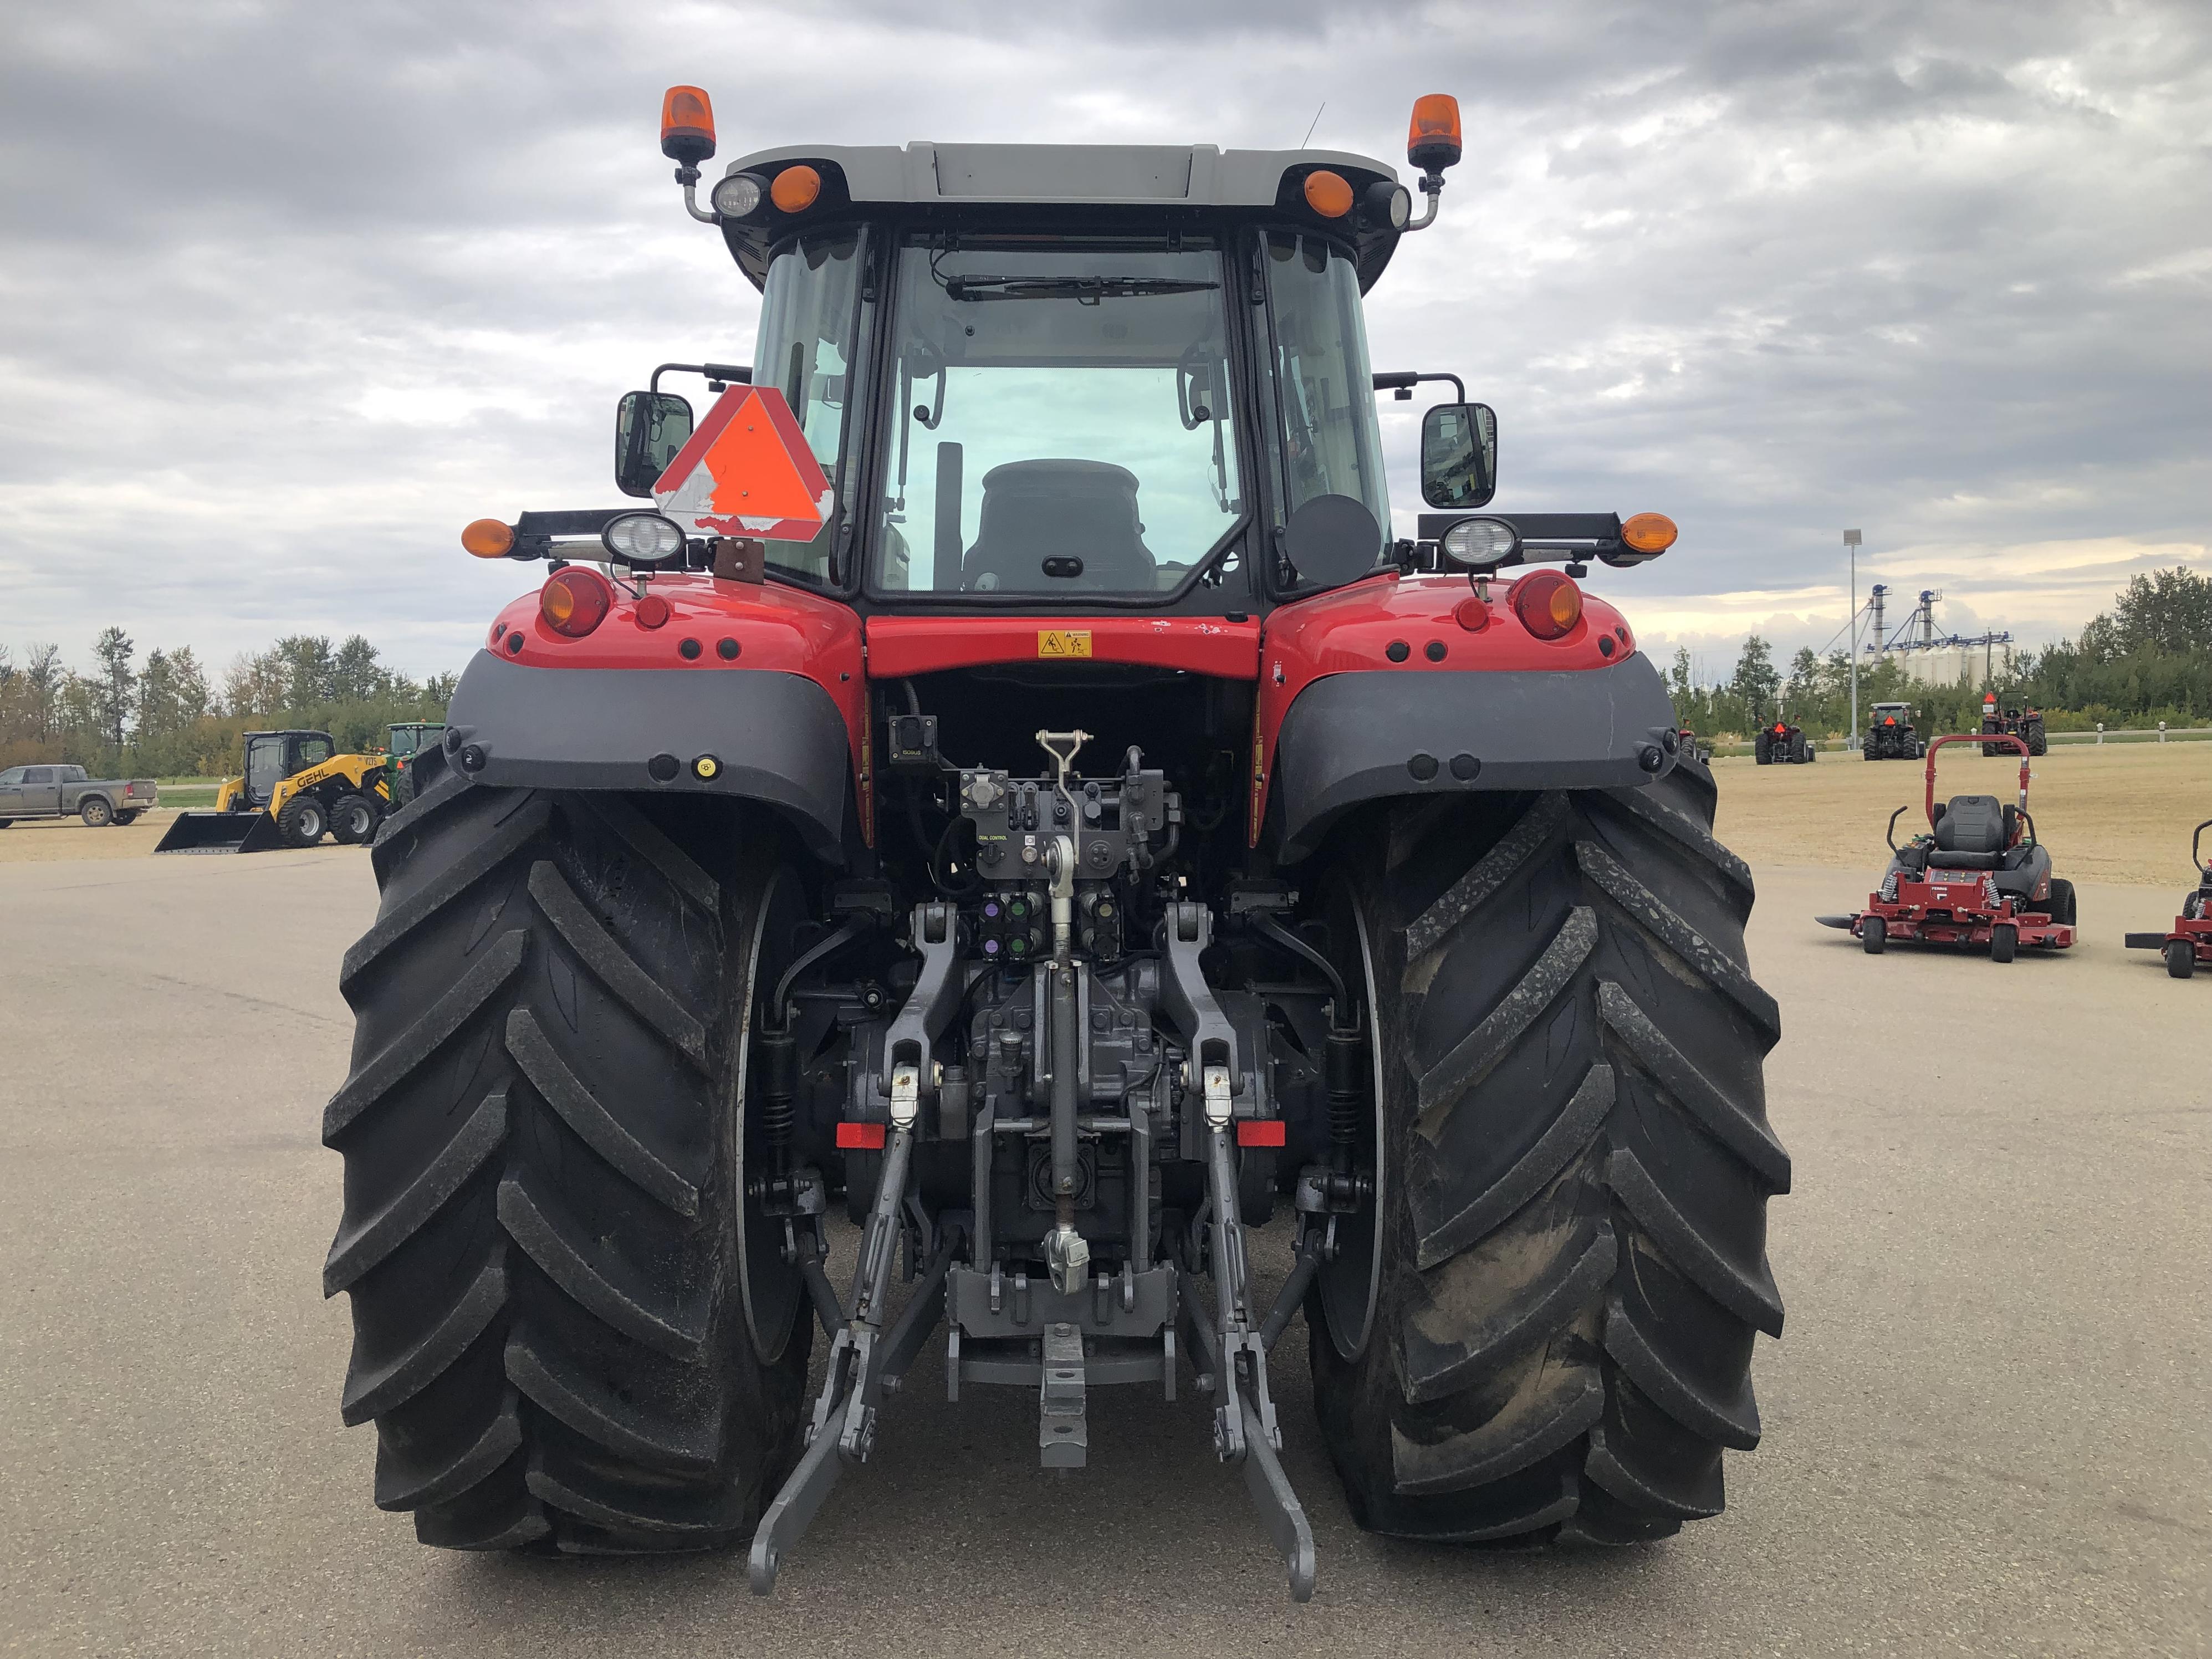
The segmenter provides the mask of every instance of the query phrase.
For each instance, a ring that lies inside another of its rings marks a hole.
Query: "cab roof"
[[[757,151],[732,161],[726,171],[771,177],[785,167],[806,162],[823,173],[823,198],[802,214],[790,216],[764,206],[753,220],[724,222],[724,234],[738,264],[757,287],[763,284],[771,249],[808,222],[867,216],[868,208],[911,208],[923,222],[939,217],[990,226],[1073,224],[1078,218],[1109,226],[1218,220],[1225,209],[1244,221],[1277,217],[1343,237],[1355,245],[1363,291],[1381,275],[1400,234],[1370,218],[1364,205],[1364,191],[1377,180],[1398,181],[1389,164],[1353,153],[1324,149],[1223,150],[1214,146],[993,144],[916,142],[902,146],[784,146]],[[1323,220],[1304,204],[1304,177],[1323,168],[1340,173],[1354,188],[1355,209],[1343,220]]]

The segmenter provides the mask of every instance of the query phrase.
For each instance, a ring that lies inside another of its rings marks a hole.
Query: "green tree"
[[[94,648],[98,667],[95,681],[102,736],[118,753],[122,747],[137,687],[137,678],[131,667],[135,645],[119,627],[110,626],[99,635]]]
[[[331,698],[337,701],[367,702],[390,695],[394,689],[394,676],[380,664],[378,649],[362,635],[356,634],[347,638],[337,650],[331,661]]]
[[[1747,636],[1729,686],[1754,726],[1765,722],[1780,690],[1780,677],[1772,664],[1771,645],[1759,635]]]
[[[337,657],[328,636],[289,635],[277,641],[272,652],[282,665],[284,684],[283,707],[295,710],[310,704],[338,700],[339,693]]]

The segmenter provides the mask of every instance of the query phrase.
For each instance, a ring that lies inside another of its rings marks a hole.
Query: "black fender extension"
[[[840,865],[845,860],[843,830],[849,815],[851,751],[845,720],[827,690],[803,675],[767,670],[545,669],[512,663],[480,650],[465,672],[449,706],[445,744],[449,759],[466,777],[494,787],[690,793],[756,800],[778,811],[815,855]],[[701,776],[701,758],[713,757],[708,775]]]
[[[1346,672],[1322,678],[1301,692],[1285,717],[1276,742],[1271,799],[1281,862],[1293,863],[1316,852],[1335,821],[1357,806],[1378,799],[1473,791],[1514,792],[1644,786],[1672,769],[1680,743],[1674,711],[1656,669],[1639,653],[1613,666],[1575,671]]]

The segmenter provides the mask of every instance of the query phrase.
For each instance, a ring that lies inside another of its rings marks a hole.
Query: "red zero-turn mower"
[[[2161,951],[2169,975],[2177,979],[2190,978],[2200,963],[2212,967],[2212,870],[2200,855],[2203,835],[2212,827],[2212,819],[2197,825],[2192,836],[2191,860],[2201,878],[2197,888],[2185,896],[2171,933],[2131,933],[2125,935],[2126,948]]]
[[[2030,773],[2027,744],[2020,738],[1952,734],[1930,742],[1927,757],[1925,809],[1932,830],[1899,848],[1893,839],[1899,809],[1890,820],[1889,842],[1894,856],[1863,913],[1816,917],[1821,924],[1855,933],[1869,954],[1880,954],[1890,939],[1919,939],[1988,947],[1993,961],[2009,962],[2021,946],[2064,949],[2074,944],[2075,902],[2072,884],[2051,876],[2051,861],[2026,809]],[[2008,806],[1992,796],[1956,796],[1939,809],[1934,795],[1937,751],[1947,744],[1977,742],[2006,746],[2021,754],[2018,803]]]

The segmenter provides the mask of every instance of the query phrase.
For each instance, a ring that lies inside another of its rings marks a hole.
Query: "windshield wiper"
[[[1138,276],[1020,277],[997,276],[946,276],[943,280],[947,297],[957,302],[994,301],[1071,299],[1091,306],[1106,297],[1147,297],[1215,290],[1221,285],[1216,282]]]

